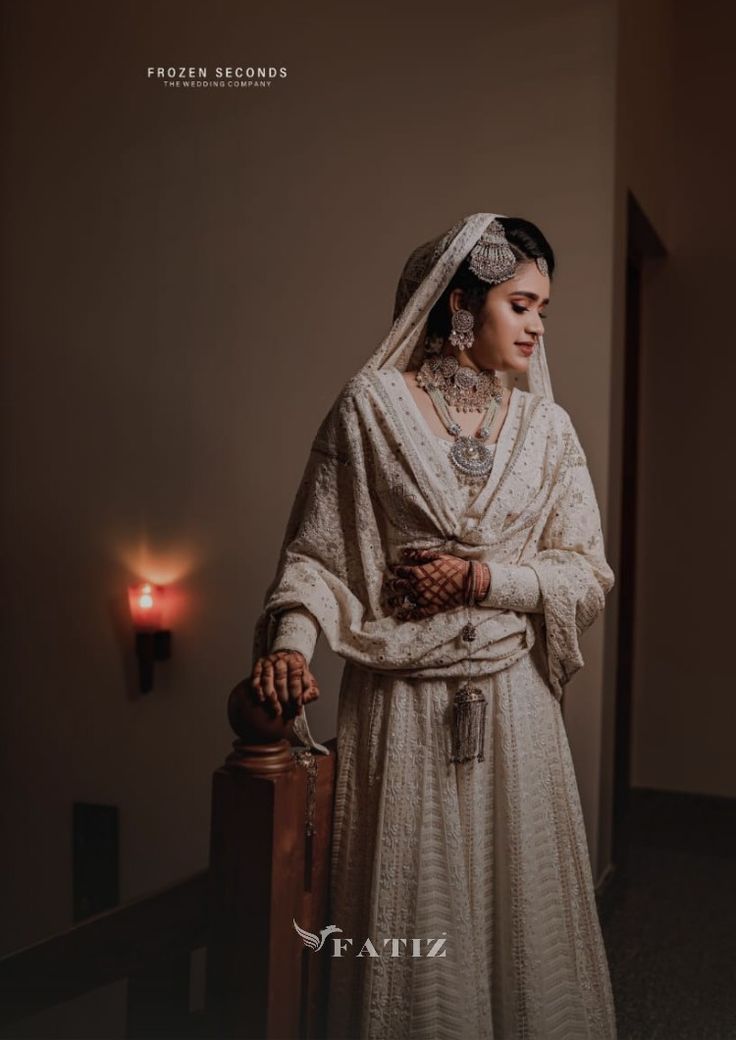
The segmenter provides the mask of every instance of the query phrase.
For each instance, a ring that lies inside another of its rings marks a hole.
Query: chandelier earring
[[[450,333],[449,340],[452,345],[460,351],[470,349],[473,344],[473,338],[474,318],[471,312],[463,309],[459,309],[452,314],[451,324],[452,328]]]

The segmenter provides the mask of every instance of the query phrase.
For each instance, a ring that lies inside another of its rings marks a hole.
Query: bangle
[[[470,561],[463,588],[463,601],[465,605],[476,605],[484,599],[490,589],[490,569],[487,565],[477,561]]]
[[[463,590],[463,601],[465,605],[474,605],[476,601],[477,582],[478,574],[476,561],[468,561],[469,565],[466,574]]]
[[[489,565],[484,563],[479,563],[479,575],[476,584],[477,586],[476,601],[478,603],[486,599],[489,593],[491,584],[491,573]]]

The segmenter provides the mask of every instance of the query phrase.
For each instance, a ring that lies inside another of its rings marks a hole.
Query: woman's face
[[[490,289],[476,321],[473,346],[465,353],[478,368],[525,373],[538,339],[544,332],[544,307],[549,303],[550,283],[549,277],[542,274],[534,261],[521,264],[514,277]],[[453,311],[463,307],[462,290],[454,290],[450,297],[450,305]]]

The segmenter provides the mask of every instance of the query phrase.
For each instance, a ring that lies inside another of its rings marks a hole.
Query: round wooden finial
[[[274,715],[271,709],[257,700],[248,680],[242,680],[230,693],[227,707],[229,723],[239,738],[233,745],[234,749],[227,760],[227,766],[255,774],[266,775],[291,769],[294,765],[289,738],[292,730],[297,707],[291,703],[287,704],[282,715]]]

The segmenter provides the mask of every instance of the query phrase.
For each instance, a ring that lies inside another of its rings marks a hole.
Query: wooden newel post
[[[210,861],[210,928],[207,958],[207,1013],[213,1036],[266,1040],[311,1039],[323,1036],[328,957],[324,950],[316,953],[308,949],[293,926],[294,919],[300,927],[317,935],[326,924],[334,769],[334,740],[329,757],[295,749],[290,741],[293,719],[272,718],[262,706],[253,702],[245,681],[233,689],[228,704],[228,718],[238,737],[224,765],[213,774]]]

